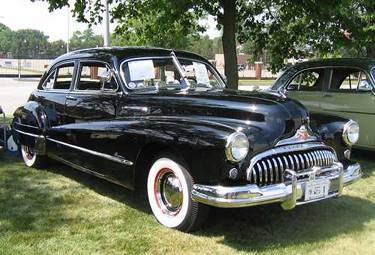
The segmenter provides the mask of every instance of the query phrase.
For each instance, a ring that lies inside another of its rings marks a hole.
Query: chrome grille
[[[252,164],[252,168],[248,171],[248,180],[252,183],[257,184],[261,186],[283,182],[284,171],[287,169],[292,170],[298,172],[317,166],[321,167],[330,166],[337,160],[335,153],[328,148],[320,148],[318,149],[314,149],[299,151],[295,151],[270,155],[260,158],[256,162]]]

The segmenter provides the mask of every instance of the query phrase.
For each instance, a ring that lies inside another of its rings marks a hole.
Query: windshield
[[[224,88],[225,86],[223,82],[216,72],[208,65],[199,61],[183,59],[178,59],[182,69],[182,74],[173,62],[172,57],[166,57],[164,58],[154,58],[128,61],[123,63],[121,66],[123,77],[128,88],[133,90],[148,89],[179,89],[184,87],[188,84],[190,89],[213,89]]]

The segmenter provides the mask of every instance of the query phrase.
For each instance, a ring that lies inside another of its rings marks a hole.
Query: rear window
[[[363,71],[353,68],[337,68],[333,70],[332,77],[330,87],[329,89],[333,91],[349,92],[364,91],[371,91],[371,85],[370,81],[367,76]]]

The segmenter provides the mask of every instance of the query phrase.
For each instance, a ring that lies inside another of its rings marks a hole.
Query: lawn
[[[215,209],[211,211],[210,217],[202,230],[189,234],[167,229],[159,225],[152,216],[144,192],[132,192],[120,187],[56,163],[52,164],[48,170],[27,169],[18,158],[0,152],[0,254],[141,254],[145,253],[152,254],[293,254],[374,254],[375,245],[375,163],[370,161],[371,153],[356,153],[356,157],[363,164],[365,175],[362,180],[345,189],[343,197],[299,207],[291,211],[283,211],[277,205],[238,209]]]
[[[239,82],[239,86],[252,86],[250,85],[257,86],[271,86],[274,82],[276,80],[258,80],[254,79],[248,80],[241,80],[240,78]]]

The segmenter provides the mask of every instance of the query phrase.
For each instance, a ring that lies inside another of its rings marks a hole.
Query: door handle
[[[78,99],[72,96],[66,96],[67,101],[68,100],[75,101]]]

